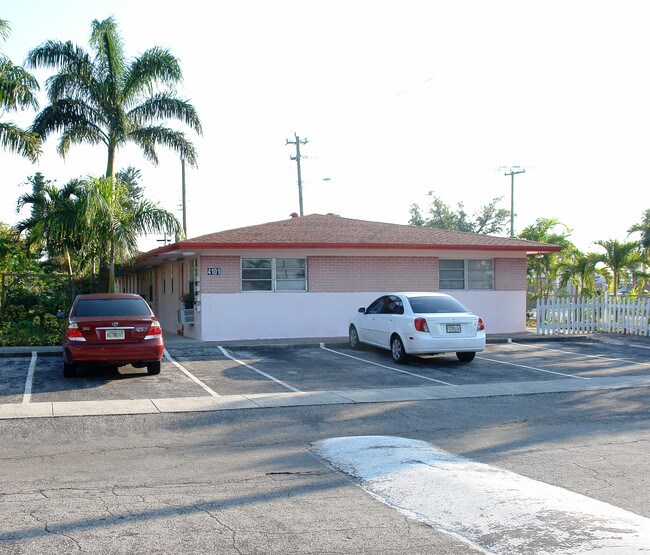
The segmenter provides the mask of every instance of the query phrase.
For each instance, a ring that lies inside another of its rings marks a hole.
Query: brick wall
[[[308,276],[308,288],[310,292],[351,292],[405,290],[425,290],[434,291],[439,289],[437,257],[351,256],[308,256],[307,260]],[[200,265],[201,293],[240,293],[240,256],[202,256]],[[522,258],[494,258],[495,291],[526,291],[526,260]],[[177,299],[188,286],[181,283],[180,262],[165,264],[166,292],[162,293],[162,271],[158,278],[158,295],[173,296]],[[148,297],[148,269],[124,280],[124,290],[140,293]],[[221,268],[221,275],[207,276],[207,267]],[[173,291],[171,287],[172,275],[174,282]]]
[[[202,256],[200,262],[200,267],[201,293],[238,293],[241,291],[240,268],[240,256]],[[207,276],[207,269],[208,267],[221,268],[221,275]]]
[[[308,273],[308,288],[310,292],[346,292],[408,290],[438,290],[438,258],[430,257],[352,256],[310,256],[307,261]]]
[[[494,258],[494,288],[498,291],[519,291],[526,290],[526,258]]]

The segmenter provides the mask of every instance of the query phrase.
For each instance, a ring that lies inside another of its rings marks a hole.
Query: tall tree
[[[428,209],[428,217],[423,217],[421,207],[414,203],[410,208],[411,217],[409,221],[409,225],[422,226],[483,234],[498,234],[503,233],[506,223],[510,216],[510,211],[497,208],[497,204],[501,201],[501,197],[494,198],[491,202],[481,207],[479,211],[470,216],[466,211],[462,202],[458,203],[455,210],[431,191],[427,194],[433,198]]]
[[[141,171],[133,166],[130,166],[121,170],[116,173],[116,178],[123,183],[123,184],[128,190],[130,197],[135,200],[143,199],[144,191],[143,187],[139,184],[141,180]]]
[[[636,232],[640,233],[641,237],[640,241],[643,249],[648,253],[650,253],[650,209],[646,209],[644,213],[641,222],[632,226],[627,232],[631,234]]]
[[[15,226],[17,231],[26,233],[28,244],[40,245],[51,260],[63,256],[71,276],[73,264],[79,269],[89,265],[108,250],[109,271],[107,290],[113,293],[115,289],[115,263],[137,254],[137,240],[139,236],[154,233],[176,234],[181,232],[181,225],[174,215],[148,200],[133,197],[126,186],[119,180],[104,177],[73,180],[60,189],[38,174],[30,179],[33,190],[20,196],[18,203],[19,210],[28,205],[32,207],[30,215]]]
[[[61,132],[57,151],[64,157],[73,144],[105,145],[107,152],[106,177],[114,177],[116,151],[131,141],[139,146],[145,157],[154,164],[158,163],[157,147],[161,145],[176,151],[191,165],[196,165],[196,150],[184,133],[158,123],[172,119],[182,122],[198,133],[202,133],[201,123],[195,109],[189,102],[175,97],[174,86],[182,82],[182,74],[178,60],[167,50],[157,47],[151,48],[132,60],[126,57],[115,20],[111,17],[101,21],[93,20],[90,40],[93,56],[71,42],[47,41],[29,52],[26,63],[29,68],[53,68],[59,72],[47,79],[46,86],[49,103],[37,116],[31,128],[44,139],[54,133]]]
[[[148,200],[132,198],[127,187],[120,181],[111,178],[87,179],[83,184],[82,193],[80,197],[81,206],[79,212],[81,216],[80,226],[88,232],[94,244],[107,246],[109,253],[109,271],[108,292],[115,292],[115,260],[124,260],[138,253],[137,242],[138,236],[153,233],[165,233],[173,235],[182,233],[182,226],[174,215]]]
[[[568,227],[554,218],[540,218],[533,224],[528,226],[518,234],[519,238],[558,245],[568,250],[576,249],[569,240],[570,231]],[[527,266],[529,278],[534,285],[536,298],[541,298],[544,291],[544,282],[546,282],[546,290],[550,288],[553,282],[557,265],[558,254],[554,253],[540,254],[528,258]]]
[[[644,258],[640,250],[640,244],[634,241],[620,242],[614,239],[595,241],[595,243],[605,249],[605,253],[600,255],[599,259],[608,269],[611,273],[611,284],[614,295],[618,295],[621,281],[627,274],[631,278],[636,270],[640,268]]]
[[[60,189],[39,172],[29,179],[33,190],[20,196],[17,203],[17,212],[27,205],[31,207],[29,216],[16,224],[15,229],[20,233],[26,232],[26,244],[29,249],[34,246],[45,251],[48,257],[53,261],[62,260],[71,279],[73,272],[72,253],[78,258],[83,249],[83,238],[77,231],[77,204],[80,192],[80,184],[78,180],[73,180]]]
[[[3,222],[0,222],[0,273],[18,273],[31,272],[35,273],[39,271],[38,257],[31,255],[25,245],[25,239],[15,232],[16,231]]]
[[[5,112],[13,112],[23,109],[38,109],[37,91],[40,89],[37,80],[23,68],[13,64],[9,58],[0,52],[0,116]],[[6,121],[0,121],[0,144],[3,149],[16,153],[35,161],[41,152],[41,145],[40,138],[36,133],[24,130],[12,122]],[[0,40],[4,40],[9,36],[10,27],[8,21],[0,19]]]
[[[557,266],[557,272],[559,279],[559,284],[561,288],[566,287],[570,282],[575,288],[577,295],[588,296],[595,293],[595,279],[596,275],[603,275],[601,271],[596,267],[600,259],[599,255],[595,253],[583,253],[577,250],[569,253],[565,260],[561,261]]]

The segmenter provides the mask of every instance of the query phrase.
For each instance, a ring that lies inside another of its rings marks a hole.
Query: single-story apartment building
[[[139,293],[150,303],[164,330],[207,341],[334,337],[347,337],[349,319],[360,307],[369,305],[375,298],[392,291],[440,291],[452,294],[471,310],[485,319],[487,333],[517,333],[525,330],[526,291],[526,256],[560,251],[557,245],[463,232],[344,218],[333,214],[292,215],[290,219],[213,233],[166,245],[140,255],[118,280],[119,291]]]

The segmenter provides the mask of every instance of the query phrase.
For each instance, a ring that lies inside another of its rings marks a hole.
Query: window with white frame
[[[307,287],[306,266],[306,259],[302,258],[241,258],[241,283],[242,291],[306,291]]]
[[[439,259],[439,289],[491,290],[494,288],[494,267],[492,259],[463,260],[447,259]]]

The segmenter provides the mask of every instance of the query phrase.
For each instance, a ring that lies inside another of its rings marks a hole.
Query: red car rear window
[[[151,312],[149,307],[144,299],[132,298],[117,298],[113,299],[79,299],[71,315],[73,317],[118,316],[150,316]]]

